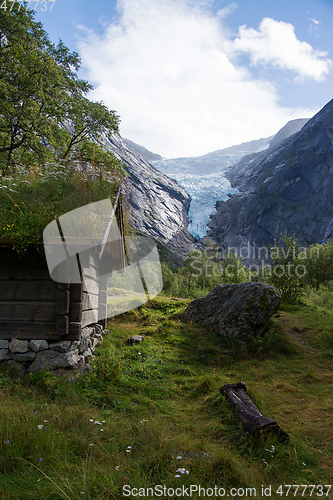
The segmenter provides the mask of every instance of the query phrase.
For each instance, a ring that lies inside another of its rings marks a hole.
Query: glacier
[[[225,176],[225,172],[246,155],[251,153],[265,150],[269,148],[269,143],[273,136],[267,138],[261,139],[209,153],[205,155],[198,157],[163,159],[149,162],[160,171],[176,181],[191,197],[191,201],[188,215],[190,222],[188,230],[193,237],[199,239],[205,236],[208,229],[207,225],[212,215],[216,213],[215,205],[217,201],[225,201],[229,198],[228,195],[238,193],[238,190],[232,187],[229,181]]]

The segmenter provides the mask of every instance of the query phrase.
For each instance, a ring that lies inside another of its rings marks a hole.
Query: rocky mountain
[[[217,213],[210,219],[208,235],[216,241],[224,248],[245,246],[249,243],[255,246],[269,246],[283,233],[296,234],[297,241],[303,245],[327,242],[333,235],[333,99],[297,132],[274,146],[274,141],[269,149],[258,153],[246,156],[225,173],[232,187],[238,189],[239,193],[230,196],[229,201],[217,203]]]
[[[150,151],[143,146],[140,145],[128,139],[124,138],[123,137],[123,141],[127,144],[137,153],[145,160],[149,162],[155,161],[162,160],[162,156],[159,155]]]
[[[237,192],[231,185],[225,174],[234,165],[246,155],[267,150],[273,144],[277,144],[284,138],[296,132],[306,123],[307,119],[291,120],[274,136],[244,143],[216,151],[197,157],[166,159],[152,162],[154,166],[164,173],[177,181],[191,197],[189,216],[191,223],[188,230],[195,238],[201,238],[205,236],[208,229],[207,225],[212,215],[216,213],[215,205],[217,201],[227,201],[230,194]]]
[[[280,142],[285,139],[297,132],[307,123],[308,119],[296,119],[289,121],[285,126],[280,129],[270,142],[268,146],[273,147],[275,146]]]
[[[130,224],[139,231],[152,237],[166,247],[180,260],[184,259],[187,252],[195,250],[194,239],[188,231],[188,213],[190,202],[190,197],[176,182],[157,170],[139,155],[117,134],[103,136],[101,144],[105,149],[113,152],[115,156],[122,161],[129,175],[125,183],[124,195],[130,209]]]

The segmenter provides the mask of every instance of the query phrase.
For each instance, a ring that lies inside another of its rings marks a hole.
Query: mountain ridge
[[[249,243],[256,246],[269,246],[284,233],[291,235],[295,233],[299,243],[307,246],[314,243],[326,243],[333,235],[333,204],[332,200],[333,184],[333,100],[331,100],[297,132],[286,139],[265,151],[246,156],[225,173],[233,188],[238,188],[239,193],[230,197],[228,201],[216,203],[217,213],[211,218],[207,235],[220,244],[223,248],[231,247],[239,248]]]

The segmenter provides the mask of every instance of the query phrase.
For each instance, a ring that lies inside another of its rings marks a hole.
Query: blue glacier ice
[[[217,201],[226,201],[228,198],[228,194],[234,194],[239,191],[232,187],[225,176],[225,172],[239,161],[243,157],[247,154],[264,150],[269,147],[269,142],[273,137],[265,138],[209,153],[200,157],[164,159],[150,162],[153,166],[173,179],[191,196],[191,202],[189,212],[189,218],[191,222],[188,229],[191,234],[196,238],[201,238],[205,236],[208,228],[207,225],[211,217],[216,211],[215,206]]]

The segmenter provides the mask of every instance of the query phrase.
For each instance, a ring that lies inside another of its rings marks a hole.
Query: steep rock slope
[[[226,175],[233,187],[239,189],[239,194],[233,196],[226,202],[217,202],[217,212],[210,221],[208,235],[221,244],[222,248],[233,247],[240,247],[248,244],[269,247],[281,234],[286,232],[291,236],[294,232],[300,244],[307,245],[317,242],[322,243],[333,237],[333,100],[304,125],[300,131],[265,151],[244,157],[238,164],[229,169]]]
[[[123,141],[127,144],[137,153],[145,160],[149,162],[155,161],[162,160],[162,156],[159,155],[150,151],[143,146],[140,145],[128,139],[124,138],[123,137]]]
[[[190,197],[176,182],[160,172],[138,155],[117,133],[110,136],[104,136],[102,144],[104,148],[113,152],[124,164],[129,176],[125,184],[125,196],[130,208],[130,224],[143,233],[149,235],[164,245],[180,259],[184,259],[188,251],[194,251],[194,239],[187,230],[189,222],[187,216],[190,203]]]

